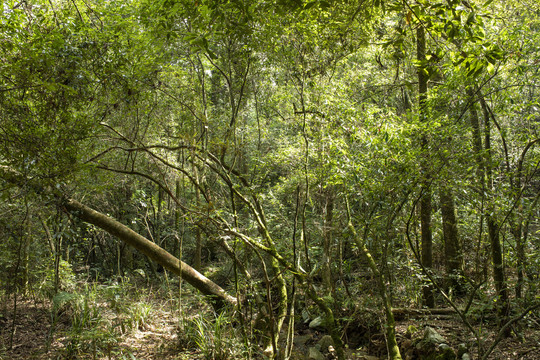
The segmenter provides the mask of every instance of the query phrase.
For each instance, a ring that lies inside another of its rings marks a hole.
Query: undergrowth
[[[69,288],[72,291],[60,291],[52,298],[51,315],[51,331],[49,335],[48,348],[54,337],[61,341],[63,345],[62,351],[67,358],[83,358],[89,356],[94,359],[103,356],[110,356],[116,352],[122,336],[137,330],[145,330],[152,318],[154,306],[144,295],[147,291],[140,290],[135,282],[131,281],[127,276],[118,281],[103,283],[91,283],[83,282]],[[56,325],[61,318],[67,319],[69,325],[68,330],[54,334]],[[126,354],[116,354],[115,358],[121,356]]]
[[[62,286],[62,290],[52,297],[50,314],[52,326],[48,338],[47,350],[55,339],[62,344],[59,351],[62,358],[91,359],[108,358],[133,360],[137,358],[123,341],[138,331],[152,333],[154,328],[159,328],[158,322],[160,314],[166,313],[178,321],[177,344],[181,350],[187,350],[201,358],[209,360],[242,359],[251,358],[252,349],[251,342],[243,338],[240,330],[233,328],[232,321],[233,315],[227,312],[216,314],[211,309],[201,306],[197,295],[189,294],[189,298],[194,298],[195,303],[182,303],[178,298],[179,293],[174,288],[178,283],[161,283],[149,288],[147,283],[142,284],[134,278],[124,277],[118,280],[101,283],[96,281],[91,283],[85,281],[77,282],[69,275],[69,286]],[[61,328],[57,325],[61,320],[66,326]],[[44,288],[50,289],[49,284],[44,284]],[[189,312],[180,309],[190,308]]]

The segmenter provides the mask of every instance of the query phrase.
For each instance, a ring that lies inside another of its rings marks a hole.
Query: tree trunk
[[[422,160],[421,169],[423,177],[422,182],[422,197],[420,201],[421,234],[422,246],[422,251],[421,258],[422,264],[429,272],[433,266],[432,245],[431,213],[432,209],[431,198],[428,141],[426,136],[422,135],[421,141],[423,154],[426,158]],[[425,103],[427,96],[427,85],[428,77],[426,73],[425,66],[419,66],[418,70],[419,92],[419,113],[421,121],[426,121],[425,107]],[[426,59],[425,54],[426,48],[425,31],[421,23],[417,29],[417,60],[423,64]],[[428,283],[423,289],[423,297],[425,305],[432,309],[435,305],[433,291],[433,287]]]
[[[326,196],[325,212],[325,216],[323,228],[323,265],[322,272],[323,282],[326,288],[330,290],[334,295],[334,283],[332,277],[332,273],[330,265],[331,255],[332,231],[333,223],[332,225],[333,216],[334,200],[334,196],[332,190],[329,190]]]
[[[200,227],[197,225],[195,228],[195,252],[193,261],[194,267],[197,271],[201,271],[202,265],[202,236]],[[195,187],[196,207],[198,208],[200,205],[200,187],[199,189],[200,181],[199,176],[197,168],[194,163],[193,168],[195,179],[197,183]]]
[[[497,308],[499,316],[499,320],[501,327],[508,319],[510,307],[508,290],[505,277],[503,255],[502,247],[499,235],[500,226],[496,218],[496,207],[493,201],[490,199],[488,210],[487,224],[492,251],[493,267],[493,274],[495,285],[499,299],[499,303]],[[487,190],[490,195],[494,193],[492,168],[491,149],[490,118],[485,106],[483,106],[484,120],[484,147],[486,155],[485,168],[487,186]],[[505,337],[511,335],[509,326],[505,332]]]
[[[347,227],[353,235],[353,239],[367,262],[377,282],[386,317],[386,323],[385,325],[387,345],[389,353],[389,358],[393,360],[400,360],[402,359],[396,337],[395,325],[395,321],[392,309],[391,299],[388,295],[386,285],[383,276],[378,267],[373,257],[367,247],[364,240],[358,234],[352,222],[350,209],[348,201],[346,201],[348,217],[349,219]]]
[[[58,193],[54,188],[47,188],[40,184],[35,182],[9,167],[0,165],[0,177],[6,181],[19,186],[29,186],[35,191],[40,194],[47,193],[55,195],[60,201],[60,205],[71,214],[86,222],[90,223],[106,231],[110,234],[117,237],[129,245],[138,250],[149,258],[157,262],[169,271],[180,276],[197,289],[214,300],[217,308],[225,304],[232,305],[237,305],[237,299],[229,294],[219,286],[198,272],[190,266],[172,255],[162,248],[114,219],[99,212],[73,199],[66,198],[63,194]]]
[[[386,286],[381,272],[380,272],[376,263],[364,242],[357,233],[351,221],[349,221],[348,227],[353,235],[353,239],[367,261],[370,268],[377,282],[386,317],[386,321],[385,328],[386,332],[387,344],[389,351],[389,358],[393,360],[400,360],[402,359],[396,338],[395,323],[391,302],[387,292]]]
[[[478,169],[477,173],[480,190],[487,195],[488,204],[484,214],[487,224],[491,250],[491,255],[493,263],[493,277],[498,298],[497,307],[500,325],[507,319],[509,311],[509,303],[507,287],[505,281],[504,266],[502,252],[502,248],[499,236],[499,226],[496,219],[496,208],[493,202],[492,196],[493,190],[492,180],[489,118],[485,116],[485,143],[483,149],[480,128],[480,120],[476,109],[475,102],[476,95],[471,87],[467,91],[471,102],[470,111],[470,120],[472,129],[473,143],[473,147],[478,165]],[[484,149],[486,156],[481,155]],[[510,335],[509,330],[505,335]]]
[[[66,199],[63,203],[64,208],[75,216],[104,230],[125,242],[161,265],[166,269],[177,275],[181,275],[183,279],[200,291],[205,295],[212,297],[218,305],[227,304],[234,305],[237,303],[237,299],[228,294],[220,287],[188,265],[175,257],[154,243],[135,232],[126,226],[111,218],[73,199]]]
[[[463,290],[461,282],[462,268],[462,258],[461,247],[459,241],[456,214],[453,195],[451,190],[446,187],[440,188],[440,202],[443,228],[443,232],[445,252],[445,261],[446,271],[448,278],[448,283],[449,287],[453,288],[456,294],[462,294],[464,289]]]

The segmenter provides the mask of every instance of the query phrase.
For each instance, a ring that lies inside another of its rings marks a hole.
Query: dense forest
[[[2,0],[0,26],[0,359],[431,359],[539,359],[540,348],[540,5],[534,0],[126,0]]]

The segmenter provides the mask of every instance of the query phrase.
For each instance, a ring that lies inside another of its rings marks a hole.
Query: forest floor
[[[155,359],[178,360],[216,358],[227,359],[242,358],[231,349],[236,344],[229,339],[218,339],[208,326],[209,322],[192,321],[202,314],[211,314],[211,311],[196,298],[184,303],[185,312],[183,318],[191,328],[186,330],[202,335],[199,340],[206,349],[200,349],[179,330],[178,312],[171,309],[177,305],[171,305],[171,300],[160,296],[145,299],[152,304],[152,310],[148,316],[130,329],[121,330],[117,328],[115,339],[105,337],[97,331],[73,334],[73,319],[69,315],[69,310],[59,316],[52,332],[50,302],[30,300],[18,300],[15,322],[13,322],[13,303],[7,305],[0,314],[0,360],[42,359]],[[403,347],[406,334],[411,325],[419,329],[429,326],[434,329],[447,340],[447,344],[454,349],[464,342],[470,350],[472,360],[478,357],[471,334],[456,315],[419,315],[400,316],[397,322],[398,339]],[[375,329],[368,330],[362,322],[361,315],[356,315],[356,320],[348,322],[345,331],[345,341],[349,343],[346,352],[347,359],[386,359],[386,351],[383,334]],[[513,336],[500,342],[488,359],[514,359],[533,360],[540,359],[540,328],[536,322],[529,326],[522,326],[519,332],[521,337]],[[305,359],[309,347],[314,346],[326,334],[310,329],[306,324],[298,323],[295,359]],[[485,346],[489,347],[496,335],[496,328],[488,322],[475,325],[481,327],[484,338]],[[223,352],[212,356],[211,341],[221,341]],[[111,310],[103,308],[100,316],[106,317],[112,314]],[[252,359],[262,358],[252,353]],[[228,337],[224,330],[223,337]]]

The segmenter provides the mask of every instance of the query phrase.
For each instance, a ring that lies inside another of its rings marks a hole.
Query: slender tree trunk
[[[197,271],[201,271],[202,263],[202,245],[201,230],[199,226],[195,226],[195,252],[193,261],[194,267]],[[197,170],[196,165],[193,165],[194,172],[197,183],[195,187],[196,206],[197,208],[200,206],[200,202],[199,175]]]
[[[26,235],[25,233],[22,239],[23,243],[23,255],[22,282],[21,293],[26,294],[28,290],[29,284],[29,269],[30,263],[29,259],[30,253],[30,247],[32,238],[31,235],[30,220],[28,220],[26,226]]]
[[[529,206],[526,214],[522,229],[522,247],[526,246],[528,240],[529,228],[531,220],[535,218],[535,214],[535,210],[540,199],[540,193],[538,193],[532,202]],[[527,258],[523,252],[522,269],[523,273],[527,275],[528,281],[527,280],[528,288],[527,292],[533,294],[535,293],[536,285],[535,277],[530,273]]]
[[[498,307],[499,314],[501,326],[509,319],[509,313],[510,307],[508,290],[505,273],[502,246],[500,239],[500,225],[497,220],[495,215],[497,211],[495,204],[491,200],[488,207],[489,215],[487,219],[487,223],[492,251],[494,279],[495,284],[500,303]],[[490,121],[489,115],[485,106],[483,106],[484,122],[484,134],[485,144],[484,142],[486,157],[485,168],[488,192],[492,195],[494,191],[493,181],[491,140]],[[508,326],[505,336],[510,336],[510,329]]]
[[[493,277],[498,298],[497,308],[500,325],[507,319],[509,311],[509,303],[508,292],[505,280],[504,266],[502,252],[502,248],[499,235],[499,225],[496,219],[496,208],[493,202],[492,196],[493,192],[493,184],[491,164],[491,152],[490,139],[489,118],[485,116],[485,132],[484,149],[482,143],[480,127],[480,122],[475,103],[476,96],[472,88],[468,88],[468,95],[471,101],[470,114],[470,120],[472,129],[473,143],[473,148],[476,155],[476,159],[478,166],[477,177],[478,175],[478,182],[483,193],[487,194],[487,198],[488,204],[484,215],[486,219],[491,250],[491,254],[493,265]],[[510,329],[508,328],[507,334],[508,337]],[[485,149],[485,155],[482,154]]]
[[[158,186],[157,210],[155,210],[155,232],[154,239],[156,243],[157,244],[161,246],[162,239],[160,238],[162,237],[161,232],[162,212],[163,190]]]
[[[518,210],[520,214],[517,215],[517,220],[510,221],[511,231],[513,236],[515,240],[516,246],[516,256],[517,278],[517,282],[515,286],[515,295],[517,299],[521,299],[523,295],[522,296],[522,291],[524,276],[524,272],[525,254],[522,234],[523,220],[521,213],[522,211],[522,207],[519,205]]]
[[[400,360],[402,359],[396,338],[395,325],[395,320],[393,314],[391,301],[389,295],[388,297],[386,286],[382,274],[379,270],[377,265],[371,254],[365,244],[364,240],[358,235],[354,226],[352,223],[351,219],[349,206],[347,201],[347,209],[349,217],[348,227],[353,235],[353,239],[367,261],[370,268],[377,282],[386,317],[386,322],[385,326],[386,330],[387,346],[389,350],[389,358],[393,360]]]
[[[516,253],[517,281],[515,288],[515,295],[517,299],[521,299],[523,295],[522,292],[524,277],[524,270],[526,262],[525,250],[524,221],[524,216],[523,199],[519,199],[519,204],[517,207],[517,214],[513,214],[509,221],[511,232],[515,240],[516,246]],[[521,166],[519,164],[516,175],[512,185],[516,194],[519,194],[521,190],[522,176]],[[487,107],[483,102],[483,108]]]
[[[323,278],[323,282],[327,289],[330,289],[333,294],[334,292],[334,283],[332,278],[332,274],[330,265],[331,255],[332,231],[333,223],[332,225],[333,216],[334,200],[334,196],[331,190],[326,194],[325,212],[325,216],[323,228],[323,267],[322,272]]]
[[[433,264],[432,247],[432,232],[431,225],[432,199],[430,185],[430,178],[428,140],[426,136],[422,135],[421,143],[423,152],[422,155],[426,157],[421,159],[422,183],[422,196],[420,200],[420,210],[422,250],[421,257],[422,264],[426,269],[431,270]],[[423,66],[419,66],[418,70],[419,92],[419,114],[422,121],[426,122],[426,115],[425,102],[427,98],[427,86],[428,77]],[[423,64],[426,59],[425,53],[426,49],[425,31],[421,23],[417,29],[417,60]],[[423,297],[425,305],[432,309],[435,305],[433,291],[433,287],[428,284],[423,289]]]
[[[454,199],[452,191],[446,187],[442,187],[440,190],[440,200],[443,229],[445,252],[445,260],[446,272],[449,280],[448,283],[449,287],[453,288],[456,294],[462,294],[464,289],[463,290],[461,282],[462,268],[462,257],[461,248],[459,240],[455,206],[454,203]]]
[[[432,248],[431,216],[431,193],[426,187],[424,193],[420,202],[421,210],[421,250],[422,248],[421,258],[422,264],[430,272],[433,265]],[[423,289],[424,302],[427,307],[432,308],[435,306],[434,300],[433,287],[430,285],[425,285]]]

